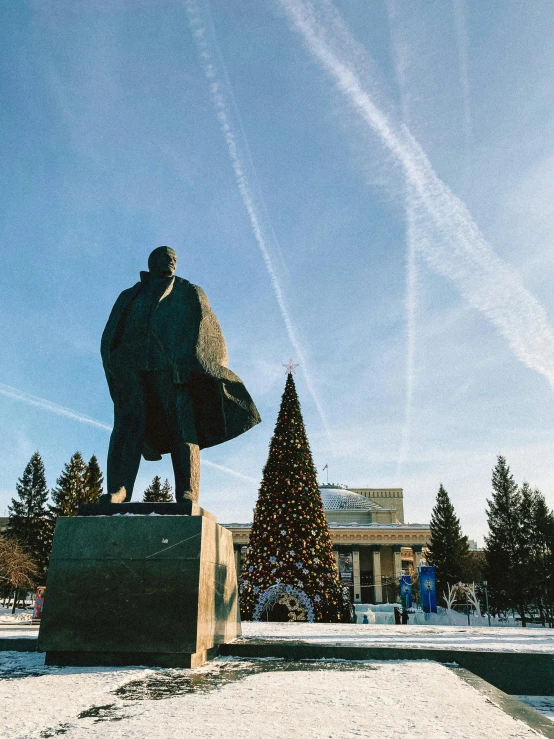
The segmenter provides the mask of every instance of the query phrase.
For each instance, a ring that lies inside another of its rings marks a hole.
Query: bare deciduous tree
[[[38,575],[38,569],[35,563],[31,557],[14,538],[0,537],[0,583],[7,585],[14,591],[14,600],[12,613],[15,613],[17,598],[19,590],[33,585],[34,582]]]

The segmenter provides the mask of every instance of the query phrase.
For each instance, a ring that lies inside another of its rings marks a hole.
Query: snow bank
[[[4,613],[0,614],[0,624],[11,624],[26,623],[31,622],[32,618],[32,613],[23,612],[14,614],[8,613]]]
[[[420,625],[426,624],[431,625],[488,626],[488,618],[484,616],[470,615],[469,625],[467,614],[451,609],[439,608],[437,613],[426,614],[421,610],[415,610],[409,613],[409,623]],[[394,608],[402,609],[401,604],[355,604],[356,622],[360,624],[364,623],[364,616],[369,624],[394,624]],[[491,616],[491,625],[499,628],[512,627],[521,627],[521,623],[512,618],[508,619],[499,619]]]

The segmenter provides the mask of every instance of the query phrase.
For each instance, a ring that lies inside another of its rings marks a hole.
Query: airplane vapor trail
[[[415,224],[414,214],[409,194],[406,201],[406,238],[407,244],[406,267],[406,294],[405,298],[406,318],[406,376],[404,421],[402,426],[400,446],[397,464],[397,477],[401,473],[408,451],[412,419],[413,399],[415,380],[416,315],[417,307],[417,285],[418,273],[416,255]]]
[[[471,141],[472,127],[472,120],[470,102],[470,91],[468,67],[468,38],[464,0],[452,0],[454,19],[460,71],[460,83],[462,95],[464,118],[464,129],[466,150],[469,146]]]
[[[112,426],[71,409],[57,404],[40,397],[35,396],[0,382],[0,394],[46,411],[51,412],[57,415],[66,417],[84,424],[88,424],[104,430],[110,432],[112,431]],[[245,480],[249,482],[259,483],[259,481],[252,477],[241,473],[222,465],[203,459],[203,464],[231,475]]]
[[[409,191],[413,192],[413,204],[417,227],[422,233],[417,242],[417,250],[435,270],[452,281],[470,305],[482,312],[505,338],[519,360],[545,377],[554,390],[554,334],[542,305],[524,286],[518,273],[498,256],[487,242],[464,204],[437,175],[423,149],[405,124],[397,121],[378,107],[363,81],[360,67],[366,59],[365,70],[369,65],[370,58],[366,50],[354,40],[331,2],[323,0],[316,5],[308,0],[278,0],[296,29],[300,33],[308,49],[335,82],[337,88],[357,114],[378,137],[388,153],[404,172]]]
[[[259,484],[260,481],[253,477],[249,476],[217,463],[210,462],[210,461],[202,458],[202,464],[203,464],[226,473],[256,484]]]
[[[264,230],[244,163],[230,113],[230,109],[234,108],[244,142],[242,148],[248,152],[248,146],[225,66],[221,55],[218,51],[217,39],[208,6],[204,4],[204,13],[196,0],[184,0],[191,28],[198,50],[204,74],[209,84],[212,101],[215,108],[219,125],[225,141],[238,188],[250,222],[253,233],[264,262],[286,329],[290,341],[296,353],[306,384],[324,427],[330,447],[333,448],[330,430],[325,414],[308,369],[307,362],[293,323],[270,251]],[[266,211],[261,193],[257,193],[257,199],[262,205],[262,210]],[[280,248],[274,235],[272,239],[278,252]],[[249,168],[254,172],[253,163]]]
[[[397,465],[397,477],[401,472],[408,452],[412,420],[413,396],[415,376],[416,319],[417,309],[417,242],[422,236],[417,230],[416,212],[417,208],[417,199],[408,184],[406,195],[406,237],[407,247],[406,270],[406,296],[405,300],[407,332],[406,343],[406,381],[404,423],[402,427],[400,447]],[[386,4],[392,44],[395,72],[400,95],[400,104],[403,122],[409,126],[411,122],[409,89],[411,76],[406,73],[412,66],[410,47],[400,30],[407,24],[402,5],[395,0],[387,0]],[[452,9],[454,15],[460,74],[460,84],[463,101],[465,144],[467,155],[471,139],[471,118],[467,53],[468,43],[465,16],[464,0],[452,0]]]
[[[57,404],[36,396],[27,393],[5,384],[0,383],[0,394],[15,399],[58,415],[67,417],[85,424],[88,424],[109,431],[113,430],[111,426],[66,407]]]
[[[396,473],[399,478],[408,453],[412,420],[413,399],[415,380],[416,321],[417,305],[417,288],[418,272],[416,242],[416,227],[413,203],[413,193],[410,193],[410,184],[406,182],[406,242],[407,246],[406,263],[406,291],[405,298],[406,320],[406,362],[404,419],[402,427]],[[406,44],[402,43],[395,32],[398,18],[402,12],[393,0],[387,0],[386,5],[395,62],[395,71],[399,90],[403,123],[409,124],[409,109],[407,92],[408,76],[406,72],[409,67],[408,50]]]

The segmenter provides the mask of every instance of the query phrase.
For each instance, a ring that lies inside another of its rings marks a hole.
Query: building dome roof
[[[324,511],[336,511],[340,510],[363,511],[370,511],[380,508],[377,504],[358,493],[351,492],[347,489],[333,485],[321,485],[319,488],[323,504]]]

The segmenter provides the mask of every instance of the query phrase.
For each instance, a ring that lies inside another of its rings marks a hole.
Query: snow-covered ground
[[[25,610],[17,609],[15,614],[11,614],[11,608],[4,608],[0,606],[0,627],[8,625],[29,625],[32,620],[32,610]]]
[[[396,646],[447,649],[472,649],[492,651],[531,652],[541,652],[554,654],[554,629],[542,628],[504,628],[416,625],[403,626],[350,624],[330,624],[242,622],[243,638],[255,637],[273,639],[286,639],[301,640],[313,643],[342,644],[353,646]],[[0,638],[38,637],[38,628],[20,622],[0,623]]]
[[[542,652],[554,654],[554,629],[540,628],[504,628],[416,625],[399,626],[351,624],[286,623],[242,622],[243,638],[285,639],[300,640],[312,643],[341,644],[352,646],[376,646],[421,647],[443,649],[469,649],[493,651],[526,652]]]
[[[195,670],[158,670],[139,668],[44,668],[43,655],[35,653],[0,652],[0,736],[4,739],[37,739],[62,734],[68,738],[93,737],[165,738],[174,736],[207,738],[276,739],[310,738],[343,739],[350,737],[449,737],[453,739],[500,739],[536,737],[535,731],[509,716],[446,667],[432,662],[294,663],[273,660],[249,662],[221,658]]]
[[[5,638],[38,638],[38,626],[34,626],[30,625],[30,622],[24,622],[4,623],[0,622],[0,639]]]

